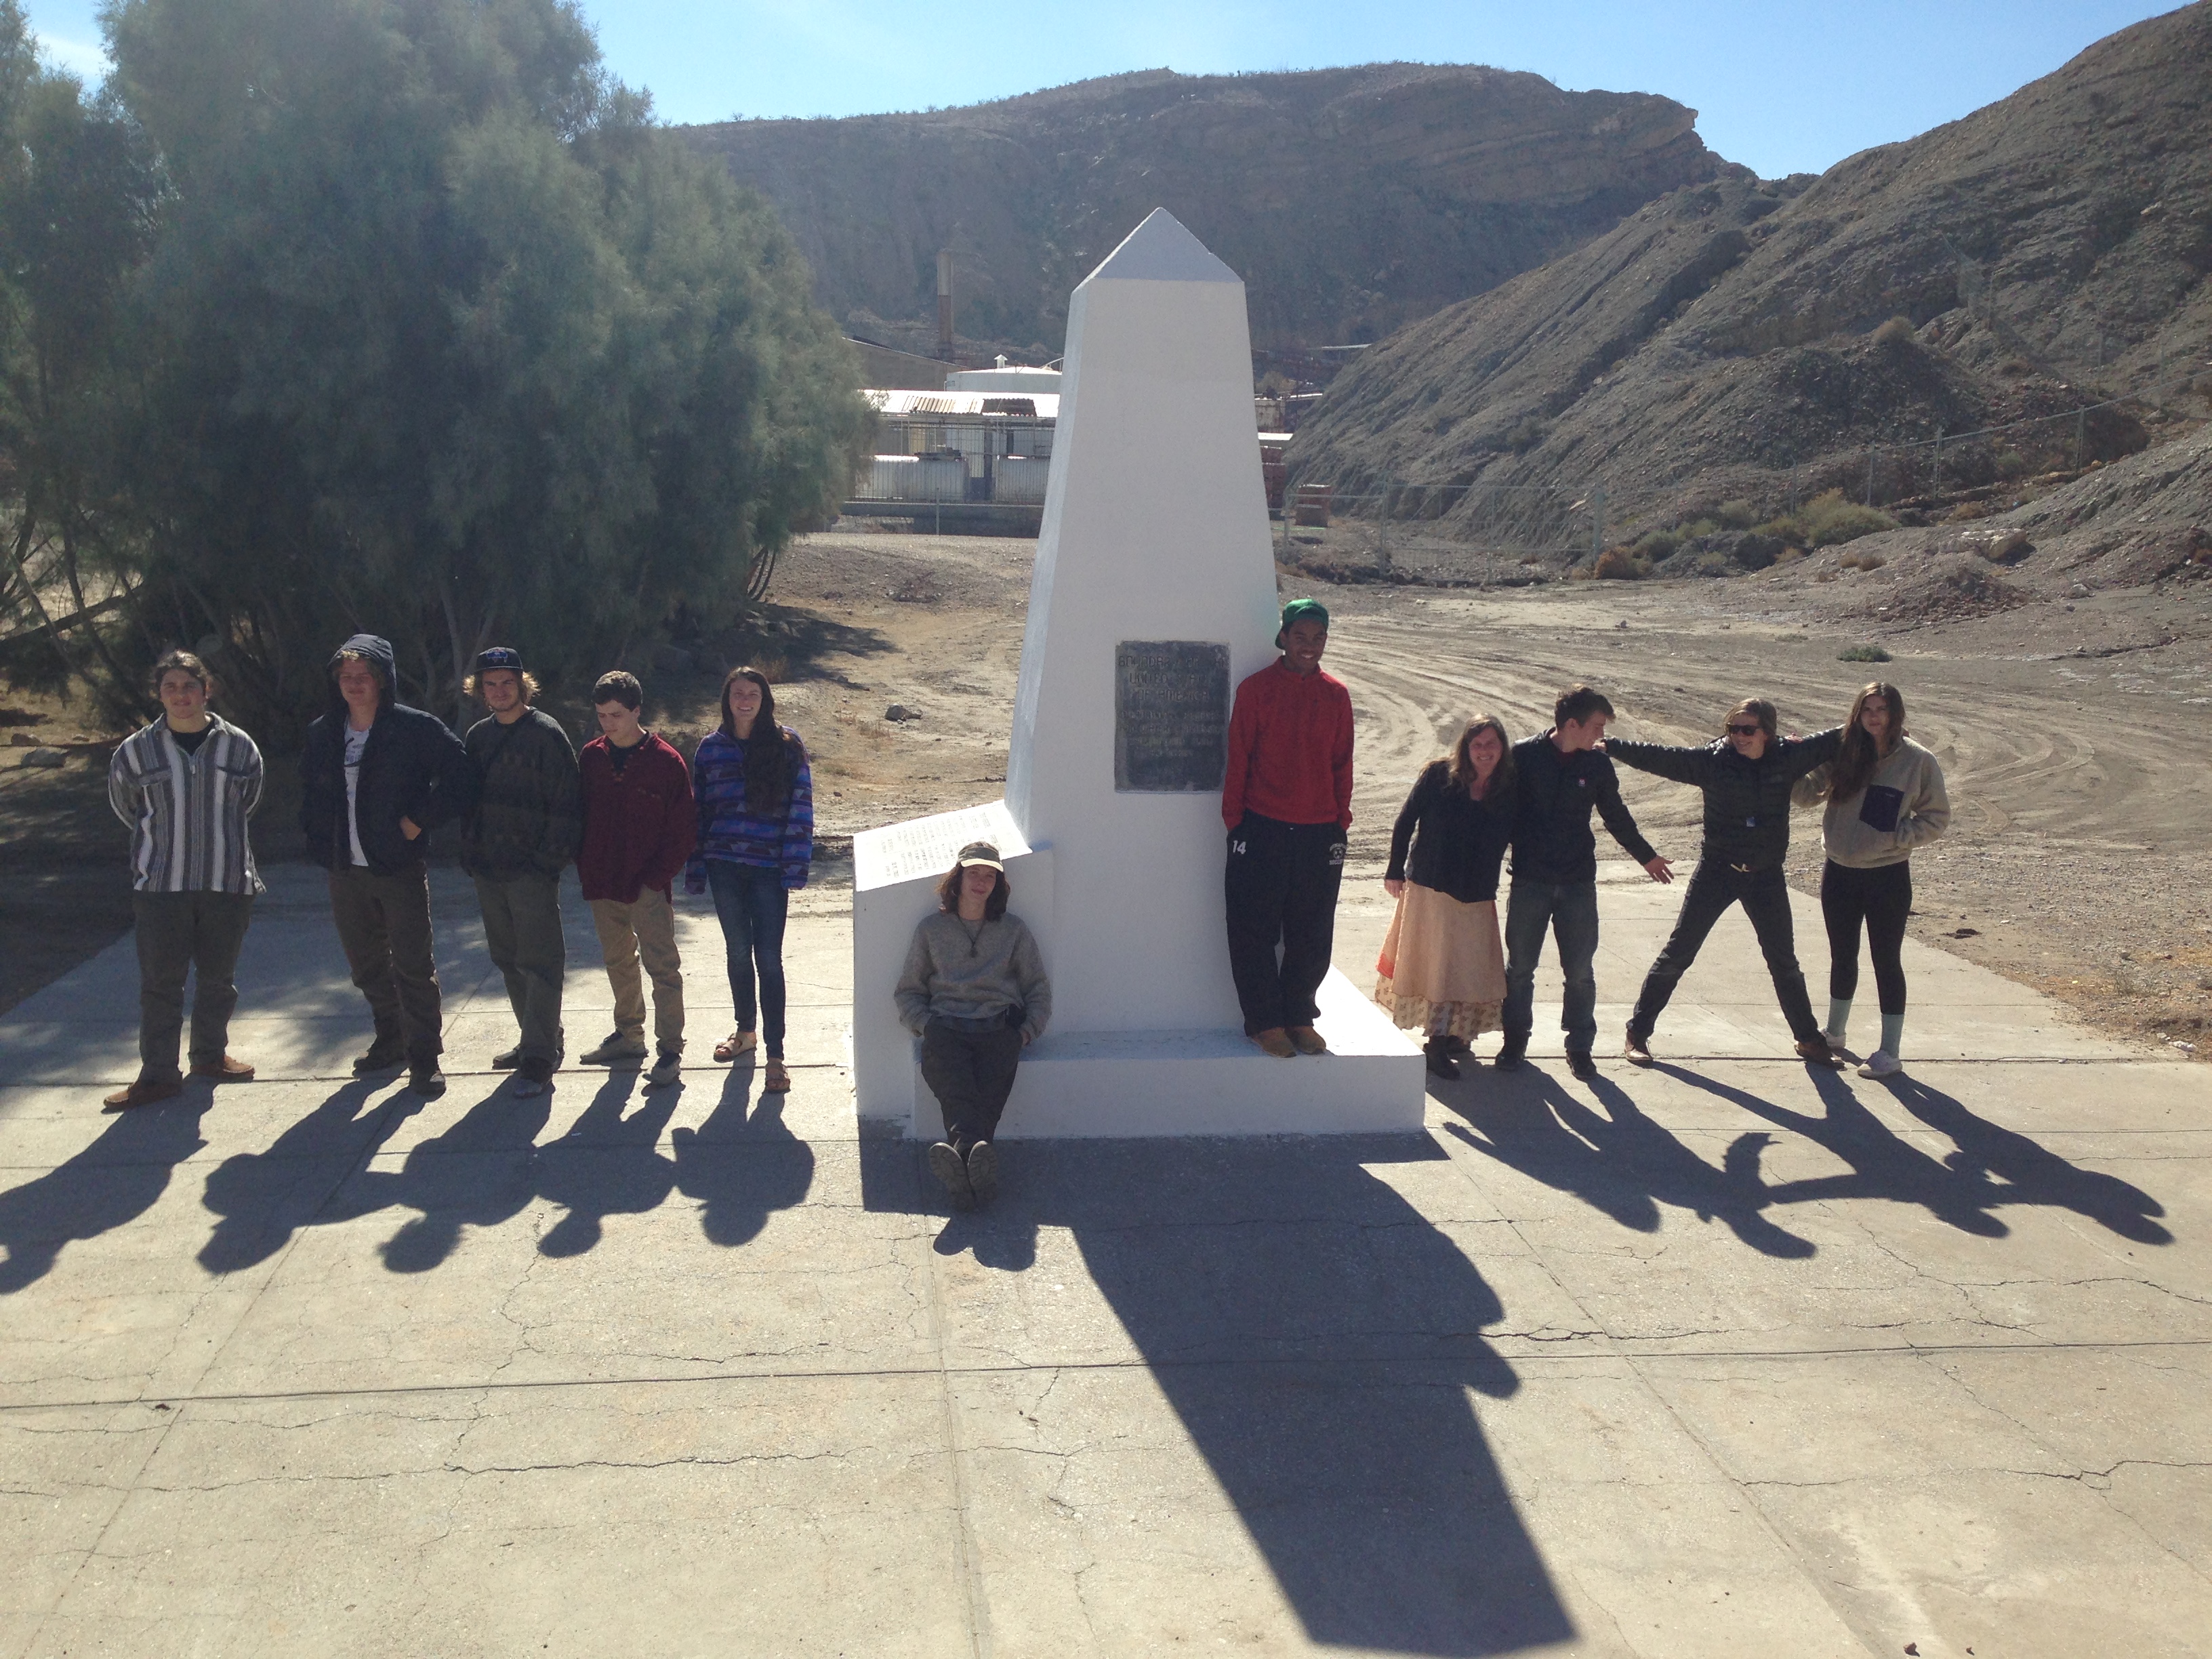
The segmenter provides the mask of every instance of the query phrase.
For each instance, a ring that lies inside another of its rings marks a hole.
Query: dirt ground
[[[1559,687],[1586,678],[1615,702],[1622,735],[1703,742],[1737,696],[1770,695],[1793,730],[1838,723],[1856,688],[1877,674],[1904,691],[1912,732],[1942,757],[1956,813],[1949,836],[1916,858],[1915,936],[2057,995],[2108,1030],[2203,1048],[2212,1000],[2212,777],[2201,740],[2212,697],[2212,581],[2185,581],[2021,601],[1980,617],[1887,619],[1872,594],[1884,576],[1806,565],[1727,581],[1574,582],[1473,589],[1285,582],[1325,598],[1334,616],[1329,666],[1351,686],[1359,725],[1352,880],[1378,880],[1394,812],[1415,774],[1472,711],[1496,711],[1516,736],[1542,728]],[[743,630],[694,649],[692,664],[647,677],[656,725],[684,749],[709,725],[721,660],[746,656],[777,678],[779,713],[813,751],[818,831],[832,852],[857,829],[994,799],[1000,788],[1034,544],[1027,540],[852,532],[807,538],[785,556],[768,610]],[[22,771],[0,750],[0,830],[12,878],[0,891],[0,1007],[11,1005],[128,927],[121,837],[98,788],[105,749],[90,735],[60,771]],[[1686,865],[1696,855],[1698,799],[1692,790],[1625,772],[1627,799],[1660,850]],[[1816,816],[1804,812],[1796,824],[1791,876],[1809,890],[1820,866]],[[264,857],[289,854],[289,811],[258,836]],[[1885,665],[1838,660],[1843,648],[1878,641],[1893,657]],[[0,705],[38,714],[44,731],[68,724],[65,714],[11,696]],[[1819,1000],[1825,951],[1811,939],[1800,943]]]

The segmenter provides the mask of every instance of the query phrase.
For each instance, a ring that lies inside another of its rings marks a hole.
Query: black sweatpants
[[[1015,1080],[1023,1044],[1019,1028],[998,1027],[982,1031],[960,1030],[933,1018],[924,1030],[921,1067],[923,1079],[940,1103],[949,1142],[964,1155],[973,1143],[994,1138]]]
[[[1248,1036],[1272,1029],[1312,1024],[1318,1015],[1315,996],[1331,964],[1334,915],[1346,850],[1345,831],[1335,823],[1294,825],[1248,812],[1228,837],[1224,889],[1231,969]]]
[[[1830,996],[1837,1000],[1851,1000],[1857,984],[1860,932],[1863,924],[1876,983],[1881,1014],[1902,1016],[1906,1010],[1906,985],[1900,953],[1913,897],[1909,861],[1866,869],[1843,866],[1830,860],[1824,867],[1820,894],[1831,952]]]
[[[1682,975],[1688,969],[1714,925],[1731,903],[1741,902],[1759,940],[1784,1015],[1796,1039],[1803,1042],[1819,1036],[1802,972],[1795,954],[1793,921],[1784,872],[1779,866],[1743,872],[1722,860],[1701,859],[1692,876],[1676,925],[1647,975],[1627,1025],[1631,1035],[1648,1039]]]

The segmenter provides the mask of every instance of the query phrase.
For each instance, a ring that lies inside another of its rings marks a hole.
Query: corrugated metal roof
[[[1012,404],[1033,404],[1035,418],[1056,420],[1060,395],[1049,393],[1028,394],[1012,398],[1003,393],[930,392],[893,389],[864,389],[861,395],[882,415],[918,416],[941,416],[1030,417],[1030,410],[1007,408]]]

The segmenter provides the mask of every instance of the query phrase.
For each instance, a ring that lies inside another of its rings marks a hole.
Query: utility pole
[[[2075,470],[2080,471],[2084,463],[2084,452],[2086,425],[2086,411],[2077,410],[2075,425]]]
[[[1388,569],[1390,564],[1391,556],[1389,541],[1390,520],[1394,489],[1391,475],[1386,471],[1382,479],[1382,501],[1376,548],[1377,563]]]
[[[1941,495],[1941,469],[1942,446],[1944,433],[1943,428],[1939,425],[1936,436],[1933,455],[1933,472],[1930,495]]]
[[[1591,538],[1591,556],[1594,563],[1601,556],[1604,546],[1605,529],[1605,488],[1601,481],[1594,487],[1590,499],[1593,519]]]
[[[1871,509],[1874,505],[1876,460],[1879,445],[1870,445],[1869,449],[1866,490],[1866,506]]]

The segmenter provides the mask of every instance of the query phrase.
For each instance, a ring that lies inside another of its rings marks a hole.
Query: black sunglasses
[[[1731,724],[1728,725],[1725,729],[1729,735],[1747,738],[1758,733],[1765,728],[1757,724]]]

